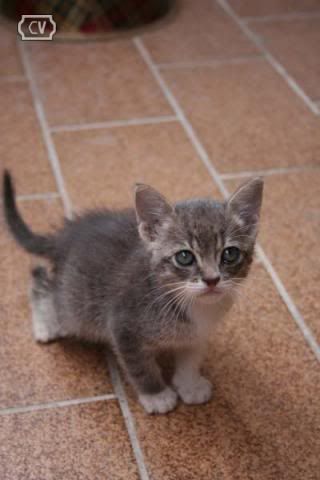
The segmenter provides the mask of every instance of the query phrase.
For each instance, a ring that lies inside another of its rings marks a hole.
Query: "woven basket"
[[[91,37],[95,38],[143,27],[149,25],[165,16],[170,12],[174,2],[169,0],[2,0],[0,7],[3,14],[8,18],[12,20],[19,21],[22,15],[52,15],[57,27],[57,33],[55,38],[78,39]]]

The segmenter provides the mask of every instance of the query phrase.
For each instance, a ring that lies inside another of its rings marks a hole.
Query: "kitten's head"
[[[181,304],[186,305],[194,299],[217,301],[225,295],[234,293],[242,279],[247,276],[253,255],[258,226],[264,181],[258,177],[244,184],[225,202],[219,202],[209,199],[189,200],[170,205],[166,199],[152,187],[141,184],[136,185],[135,204],[140,237],[151,252],[153,269],[158,281],[164,288],[171,290]]]

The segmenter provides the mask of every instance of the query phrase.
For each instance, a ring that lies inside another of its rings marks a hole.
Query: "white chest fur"
[[[193,325],[195,329],[195,337],[201,342],[208,340],[212,331],[216,325],[220,322],[230,309],[233,304],[233,298],[230,296],[225,296],[218,301],[208,302],[204,302],[201,298],[193,304],[190,312],[190,316],[192,320]]]

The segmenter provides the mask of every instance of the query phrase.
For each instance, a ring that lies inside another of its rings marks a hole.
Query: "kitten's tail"
[[[55,241],[54,236],[44,236],[33,233],[23,220],[17,208],[15,197],[15,192],[10,173],[5,169],[3,177],[3,195],[4,213],[6,221],[10,231],[17,242],[17,243],[27,251],[32,254],[43,256],[53,259],[55,250]]]

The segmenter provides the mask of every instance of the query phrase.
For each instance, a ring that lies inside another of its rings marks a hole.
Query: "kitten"
[[[33,270],[33,284],[31,292],[34,338],[40,342],[48,342],[58,338],[70,336],[110,345],[136,391],[141,404],[148,413],[165,413],[176,407],[178,395],[186,404],[200,404],[208,401],[212,393],[211,383],[199,373],[209,328],[230,308],[239,283],[247,276],[252,260],[262,198],[263,182],[259,177],[242,185],[225,203],[207,199],[193,199],[170,205],[164,197],[150,186],[138,184],[135,189],[135,208],[118,211],[103,210],[90,212],[71,220],[66,220],[62,229],[44,236],[33,233],[22,219],[16,205],[14,189],[9,172],[4,173],[4,208],[7,224],[16,241],[28,252],[49,259],[53,266],[51,274],[42,266]],[[171,385],[166,384],[157,360],[159,353],[168,350],[175,355],[175,368]]]

